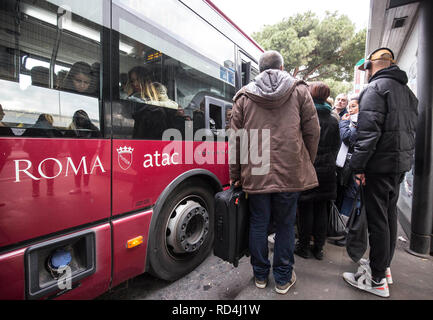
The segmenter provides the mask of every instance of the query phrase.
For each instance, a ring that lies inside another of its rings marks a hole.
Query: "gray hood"
[[[245,91],[260,97],[271,100],[278,100],[284,96],[290,88],[294,85],[296,81],[291,75],[284,71],[271,69],[270,70],[266,70],[257,76],[251,83],[246,86]]]

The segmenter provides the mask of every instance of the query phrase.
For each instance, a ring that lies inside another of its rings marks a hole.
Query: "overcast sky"
[[[316,13],[319,17],[323,17],[326,10],[333,12],[337,11],[341,14],[346,14],[355,24],[357,30],[368,27],[369,12],[370,0],[309,0],[214,0],[210,0],[236,24],[245,32],[249,35],[262,29],[263,25],[276,23],[287,17],[310,10]]]

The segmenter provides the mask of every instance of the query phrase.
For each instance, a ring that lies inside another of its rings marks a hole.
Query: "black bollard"
[[[416,135],[415,167],[413,200],[412,207],[410,252],[417,255],[427,255],[433,250],[430,247],[433,243],[431,239],[433,224],[433,165],[432,161],[433,143],[432,111],[433,105],[433,41],[430,40],[433,33],[433,1],[422,1],[420,4],[419,18],[420,16],[419,35],[418,60],[417,90],[419,102],[419,117]]]

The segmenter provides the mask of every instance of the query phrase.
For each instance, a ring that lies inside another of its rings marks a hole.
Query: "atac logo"
[[[128,147],[124,146],[126,147],[121,147],[117,149],[118,155],[118,161],[119,165],[123,170],[127,170],[131,165],[133,160],[133,153],[134,149],[130,147]]]

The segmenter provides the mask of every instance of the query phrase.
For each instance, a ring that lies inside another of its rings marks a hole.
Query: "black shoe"
[[[312,250],[311,250],[314,256],[317,260],[323,260],[324,256],[324,252],[322,248],[313,247]]]
[[[311,253],[308,247],[305,247],[303,246],[298,242],[295,247],[295,249],[294,253],[299,256],[304,258],[307,259],[311,257]]]

